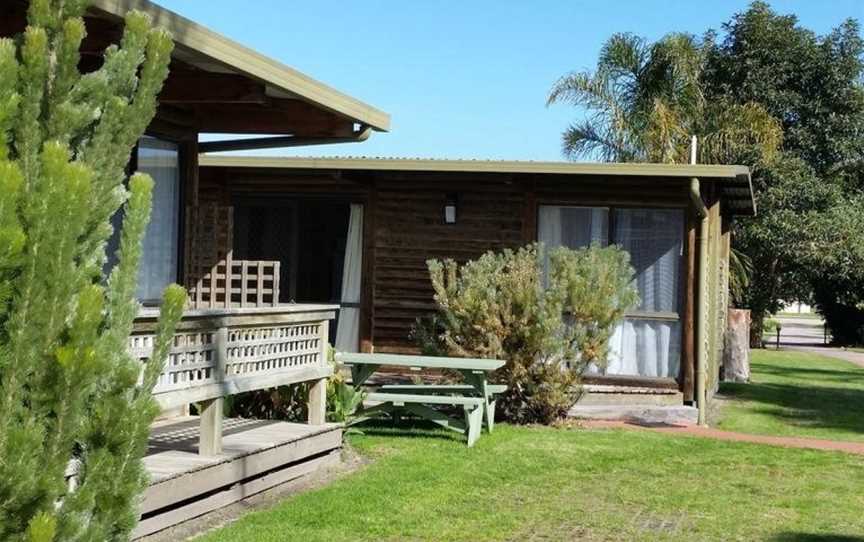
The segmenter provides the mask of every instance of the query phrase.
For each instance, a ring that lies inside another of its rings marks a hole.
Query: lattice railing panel
[[[236,329],[229,331],[227,347],[226,376],[245,375],[252,375],[274,371],[280,371],[320,364],[322,349],[321,324],[305,324],[304,325],[276,326]]]
[[[170,401],[159,401],[165,404],[180,404],[202,400],[207,397],[220,397],[234,393],[238,390],[265,389],[310,377],[303,375],[329,374],[329,365],[326,359],[329,321],[335,316],[332,308],[315,309],[307,315],[302,313],[302,306],[286,306],[233,315],[230,310],[223,310],[224,315],[215,316],[210,312],[192,313],[181,320],[163,370],[154,389],[154,394],[158,399],[170,396]],[[152,356],[155,339],[155,316],[145,325],[139,326],[129,340],[129,351],[135,358],[146,364]],[[293,380],[291,375],[299,375]]]
[[[202,332],[179,333],[175,334],[174,341],[162,372],[154,389],[154,393],[185,389],[196,386],[215,383],[218,379],[215,373],[216,355],[215,335],[213,331],[200,331]],[[143,334],[130,336],[130,349],[134,357],[142,361],[148,361],[152,355],[155,338],[154,334]]]

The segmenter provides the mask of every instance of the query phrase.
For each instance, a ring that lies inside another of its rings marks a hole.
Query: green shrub
[[[305,423],[308,418],[308,409],[307,405],[309,389],[307,382],[261,390],[257,390],[236,395],[225,398],[227,416],[245,418],[275,420],[301,423]]]
[[[776,334],[781,328],[781,324],[776,320],[771,318],[763,320],[762,326],[763,334]]]
[[[362,405],[365,394],[362,390],[355,389],[352,385],[347,383],[344,371],[344,366],[335,360],[335,351],[331,346],[328,352],[328,360],[333,366],[333,375],[328,379],[326,395],[326,417],[328,422],[347,423],[351,422],[357,411]]]
[[[596,246],[577,250],[558,248],[550,251],[548,270],[544,277],[542,245],[531,245],[514,251],[490,252],[461,266],[451,260],[427,262],[439,310],[433,326],[415,330],[414,337],[424,341],[420,348],[437,350],[453,356],[503,359],[507,364],[493,376],[495,380],[508,385],[508,390],[501,400],[503,418],[519,423],[551,422],[564,415],[578,397],[580,376],[589,364],[604,365],[608,354],[608,342],[615,326],[638,300],[628,255],[616,247],[601,248]]]
[[[130,154],[156,112],[156,98],[167,75],[173,43],[166,31],[152,29],[149,16],[133,11],[127,14],[119,44],[108,47],[100,67],[83,75],[79,70],[80,50],[86,31],[83,17],[90,1],[33,0],[29,2],[26,31],[12,39],[0,38],[0,540],[127,540],[139,517],[140,494],[148,482],[143,463],[150,423],[159,411],[151,394],[172,344],[174,328],[186,301],[185,291],[175,284],[165,291],[152,356],[144,365],[126,350],[138,308],[135,292],[143,239],[150,217],[153,183],[146,175],[136,174],[126,181]],[[105,276],[106,245],[114,230],[111,218],[123,208],[116,266]],[[76,466],[74,491],[66,479],[69,466]]]

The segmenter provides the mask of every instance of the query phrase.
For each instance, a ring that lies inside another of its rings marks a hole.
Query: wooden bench
[[[378,390],[382,392],[393,393],[406,393],[427,395],[464,396],[478,395],[475,386],[459,384],[389,384],[380,386]],[[507,385],[486,384],[487,396],[484,406],[485,415],[484,422],[490,432],[493,430],[494,426],[496,403],[494,396],[505,392],[507,389]]]
[[[385,412],[394,415],[401,409],[420,417],[431,421],[443,427],[467,435],[467,446],[472,447],[479,437],[483,426],[483,417],[485,401],[480,397],[470,397],[458,396],[379,392],[374,392],[366,394],[366,400],[378,404],[365,408],[357,421],[362,421],[378,413]],[[452,418],[437,410],[426,405],[436,405],[459,406],[463,407],[465,415],[464,421]]]

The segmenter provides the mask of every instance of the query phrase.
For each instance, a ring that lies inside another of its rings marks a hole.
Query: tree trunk
[[[763,327],[765,316],[765,312],[752,310],[751,312],[750,329],[750,347],[759,349],[763,348],[762,338],[763,332]]]
[[[750,351],[749,344],[751,331],[750,324],[750,311],[741,309],[729,309],[728,316],[729,325],[725,335],[724,368],[724,381],[731,382],[748,382],[750,378]]]

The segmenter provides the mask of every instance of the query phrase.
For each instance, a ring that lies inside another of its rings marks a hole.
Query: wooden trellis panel
[[[185,280],[192,308],[215,307],[210,299],[204,300],[202,282],[206,276],[215,276],[214,270],[220,262],[230,261],[233,244],[233,207],[213,204],[187,207],[186,213],[185,256]]]
[[[279,292],[280,262],[276,261],[233,260],[233,207],[209,204],[187,209],[186,262],[185,284],[189,292],[191,309],[218,308],[272,307],[279,304]]]
[[[190,297],[193,301],[193,308],[229,308],[271,307],[279,305],[279,291],[280,261],[256,261],[227,259],[218,262],[190,287]]]

